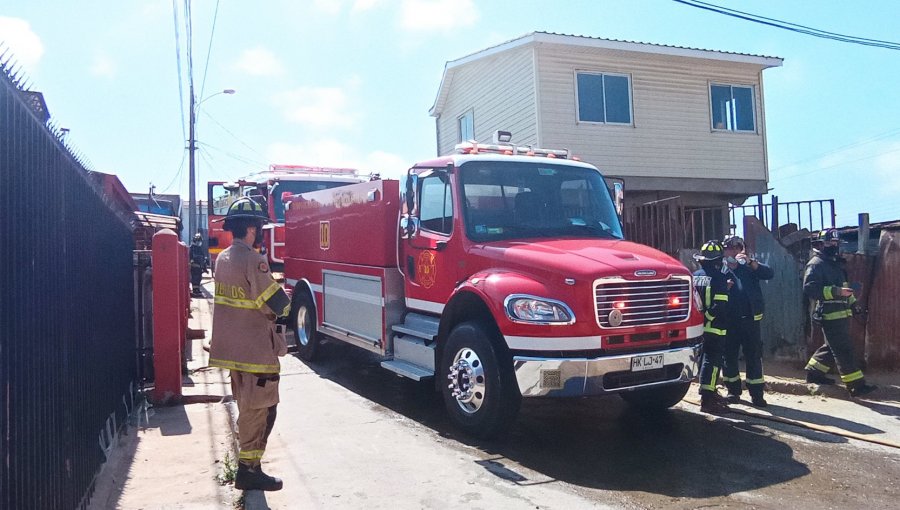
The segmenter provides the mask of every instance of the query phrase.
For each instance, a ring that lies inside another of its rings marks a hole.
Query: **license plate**
[[[664,365],[664,354],[654,354],[656,355],[638,356],[631,358],[631,371],[641,371],[662,368]]]

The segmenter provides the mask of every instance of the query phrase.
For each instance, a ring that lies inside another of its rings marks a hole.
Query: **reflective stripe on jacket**
[[[855,296],[844,297],[840,296],[841,288],[848,287],[847,274],[838,259],[826,257],[819,252],[814,250],[814,255],[807,264],[804,276],[803,290],[805,295],[815,304],[813,314],[813,320],[834,320],[847,318],[852,316],[852,306],[856,301]]]
[[[704,332],[722,336],[727,335],[727,321],[729,304],[727,281],[722,273],[707,274],[705,270],[701,269],[694,273],[694,285],[701,298],[704,316]]]
[[[232,245],[221,252],[216,262],[214,311],[209,365],[218,367],[254,373],[278,373],[280,369],[278,357],[285,354],[287,349],[282,336],[275,333],[274,322],[276,316],[286,316],[289,311],[290,301],[283,289],[273,278],[265,258],[242,240],[236,239]]]

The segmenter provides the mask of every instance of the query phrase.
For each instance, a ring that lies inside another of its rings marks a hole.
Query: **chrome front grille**
[[[692,297],[690,276],[676,276],[663,280],[634,281],[621,279],[601,279],[594,282],[594,290],[597,322],[603,328],[617,328],[653,325],[685,321],[689,315]],[[615,322],[617,314],[613,310],[618,310],[621,314],[620,323],[616,325],[610,324],[611,313]]]

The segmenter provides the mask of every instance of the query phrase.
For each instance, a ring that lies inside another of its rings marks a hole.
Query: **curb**
[[[806,383],[805,381],[766,376],[766,391],[771,392],[796,395],[815,396],[822,396],[851,401],[856,399],[850,396],[845,387],[839,382],[834,385],[825,385]],[[883,400],[900,401],[900,387],[889,385],[879,385],[877,390],[864,398],[866,400]]]

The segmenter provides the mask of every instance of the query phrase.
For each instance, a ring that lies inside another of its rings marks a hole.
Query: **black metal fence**
[[[60,139],[60,130],[48,126],[33,92],[25,92],[0,62],[0,508],[19,509],[77,508],[84,505],[105,455],[105,446],[128,412],[128,397],[136,377],[132,261],[133,240],[129,226],[90,180],[89,173]]]
[[[771,203],[763,203],[762,196],[758,196],[756,204],[750,203],[743,205],[731,207],[731,223],[736,227],[737,233],[742,234],[744,216],[755,216],[778,237],[782,226],[794,224],[797,230],[805,229],[813,232],[834,226],[836,218],[834,199],[828,199],[785,202],[780,202],[777,196],[772,196]]]

